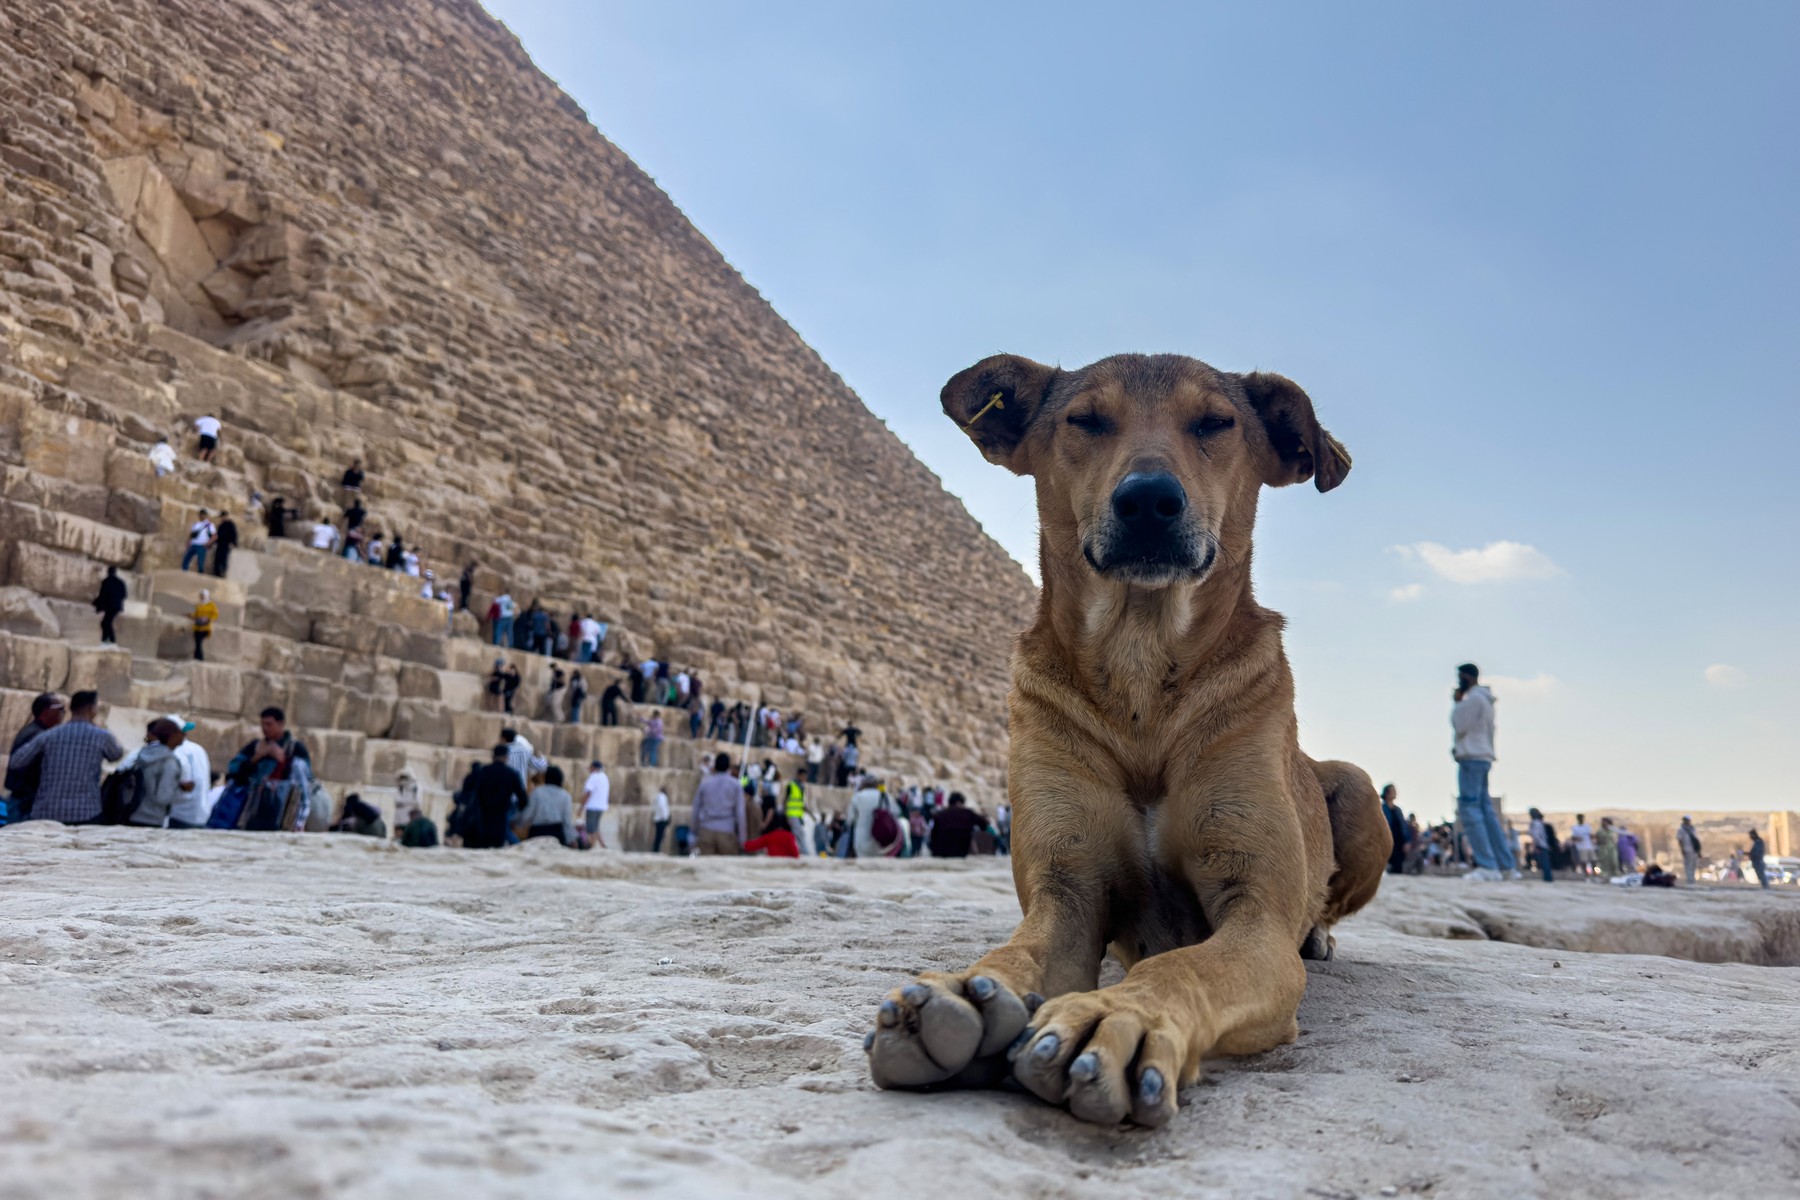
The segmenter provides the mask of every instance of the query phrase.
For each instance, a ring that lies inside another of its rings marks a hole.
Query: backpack
[[[240,784],[231,784],[226,787],[213,807],[207,822],[207,829],[237,829],[248,797],[248,789]]]
[[[116,771],[106,777],[101,786],[101,806],[100,823],[111,825],[127,824],[143,799],[145,782],[141,768],[134,766],[126,769]]]
[[[871,824],[871,834],[875,841],[882,845],[891,845],[900,838],[900,828],[885,796],[879,800]]]

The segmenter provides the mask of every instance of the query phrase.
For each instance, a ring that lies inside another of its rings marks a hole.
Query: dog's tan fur
[[[1313,479],[1324,492],[1349,471],[1349,455],[1318,424],[1306,393],[1279,375],[1230,375],[1185,357],[1122,355],[1069,373],[1009,355],[986,359],[949,380],[941,403],[991,461],[1035,478],[1040,515],[1042,592],[1036,619],[1015,646],[1009,702],[1013,869],[1024,916],[1012,939],[961,973],[928,975],[886,1001],[869,1045],[876,1082],[897,1087],[992,1083],[1009,1070],[1026,1088],[1090,1121],[1159,1124],[1174,1112],[1176,1087],[1195,1082],[1205,1055],[1255,1053],[1292,1040],[1306,976],[1301,956],[1328,957],[1330,926],[1374,896],[1391,846],[1373,784],[1356,766],[1310,760],[1298,747],[1291,674],[1281,644],[1282,617],[1255,603],[1249,572],[1258,490]],[[1134,471],[1173,474],[1187,494],[1173,563],[1107,560],[1114,489]],[[1128,970],[1120,984],[1095,990],[1108,945]]]

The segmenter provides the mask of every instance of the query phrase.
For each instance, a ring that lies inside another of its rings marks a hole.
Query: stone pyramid
[[[709,694],[776,705],[824,733],[851,719],[865,731],[865,761],[908,782],[943,782],[991,805],[1003,793],[1006,654],[1035,597],[1026,575],[637,167],[539,71],[504,27],[466,0],[50,0],[0,9],[0,474],[0,729],[17,729],[35,691],[98,686],[117,732],[139,741],[144,719],[171,708],[196,717],[215,760],[235,749],[264,703],[284,703],[335,787],[375,794],[410,767],[438,802],[493,740],[502,718],[480,710],[480,677],[495,656],[467,615],[446,636],[444,608],[418,597],[418,581],[270,538],[243,517],[251,493],[284,497],[305,526],[340,515],[339,476],[360,456],[372,525],[404,536],[446,583],[476,560],[475,613],[498,592],[609,618],[608,664],[646,655],[700,671]],[[246,541],[214,591],[224,615],[206,665],[191,663],[183,618],[202,580],[174,569],[198,508],[236,513]],[[636,760],[634,731],[539,724],[528,732],[568,768],[595,755],[622,766]],[[679,806],[707,744],[677,740],[662,771],[625,772],[627,804],[666,783]],[[91,601],[106,563],[126,574],[134,597],[117,648],[101,647]],[[211,465],[194,460],[192,419],[207,413],[224,420],[223,446]],[[509,651],[526,672],[525,703],[543,694],[548,661]],[[159,479],[147,454],[160,437],[181,450],[179,469]]]

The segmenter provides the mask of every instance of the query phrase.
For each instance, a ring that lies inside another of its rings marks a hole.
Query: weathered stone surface
[[[50,607],[36,591],[25,587],[5,586],[0,588],[0,632],[30,637],[55,638],[61,634],[60,625]],[[6,687],[20,686],[7,679]]]

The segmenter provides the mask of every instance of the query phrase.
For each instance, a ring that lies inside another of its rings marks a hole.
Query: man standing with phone
[[[1494,697],[1488,688],[1479,684],[1479,670],[1473,663],[1464,663],[1457,668],[1458,685],[1453,694],[1454,704],[1451,718],[1454,734],[1452,754],[1458,764],[1458,816],[1477,866],[1466,878],[1488,881],[1519,877],[1515,855],[1494,807],[1487,783],[1494,758]]]

